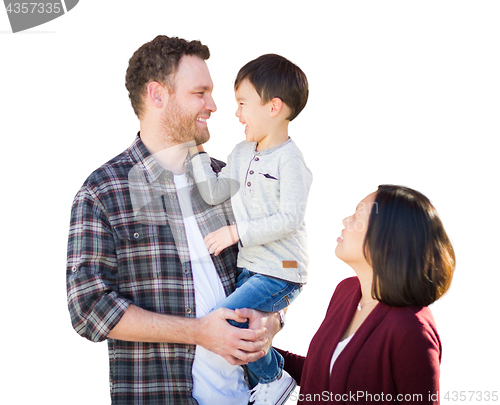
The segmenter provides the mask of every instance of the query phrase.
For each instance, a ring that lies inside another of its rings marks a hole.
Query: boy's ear
[[[273,118],[277,116],[281,111],[283,107],[283,102],[280,98],[274,97],[270,102],[270,117]]]
[[[160,82],[153,81],[148,84],[147,89],[147,97],[148,101],[156,107],[161,108],[166,101],[167,103],[168,92],[164,86]]]

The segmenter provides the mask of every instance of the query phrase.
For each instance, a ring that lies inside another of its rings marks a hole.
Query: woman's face
[[[376,210],[375,201],[376,191],[363,199],[358,205],[353,215],[345,218],[342,222],[345,228],[342,231],[341,235],[337,240],[338,243],[335,250],[336,256],[348,264],[353,265],[360,264],[367,265],[363,245],[369,221],[370,214],[372,210]]]

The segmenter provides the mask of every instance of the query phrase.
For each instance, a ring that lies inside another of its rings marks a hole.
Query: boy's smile
[[[271,127],[270,116],[270,103],[264,104],[261,103],[261,99],[253,86],[248,80],[244,80],[235,92],[235,96],[238,106],[238,108],[235,114],[244,126],[244,130],[247,142],[262,142],[268,135]]]

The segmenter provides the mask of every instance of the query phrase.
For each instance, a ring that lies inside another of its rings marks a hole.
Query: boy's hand
[[[223,250],[237,242],[239,238],[236,225],[232,225],[223,227],[207,235],[204,240],[207,247],[211,255],[212,253],[216,256]]]
[[[193,142],[193,145],[189,145],[188,152],[190,156],[192,156],[197,153],[200,152],[204,152],[204,149],[202,145],[198,145],[196,146]]]

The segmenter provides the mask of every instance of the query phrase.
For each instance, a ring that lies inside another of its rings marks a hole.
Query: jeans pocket
[[[237,268],[236,286],[237,288],[242,286],[249,278],[255,274],[244,268]]]
[[[295,300],[300,293],[303,287],[296,285],[290,287],[289,291],[284,294],[274,305],[273,308],[273,312],[276,312],[287,307],[288,306]]]

